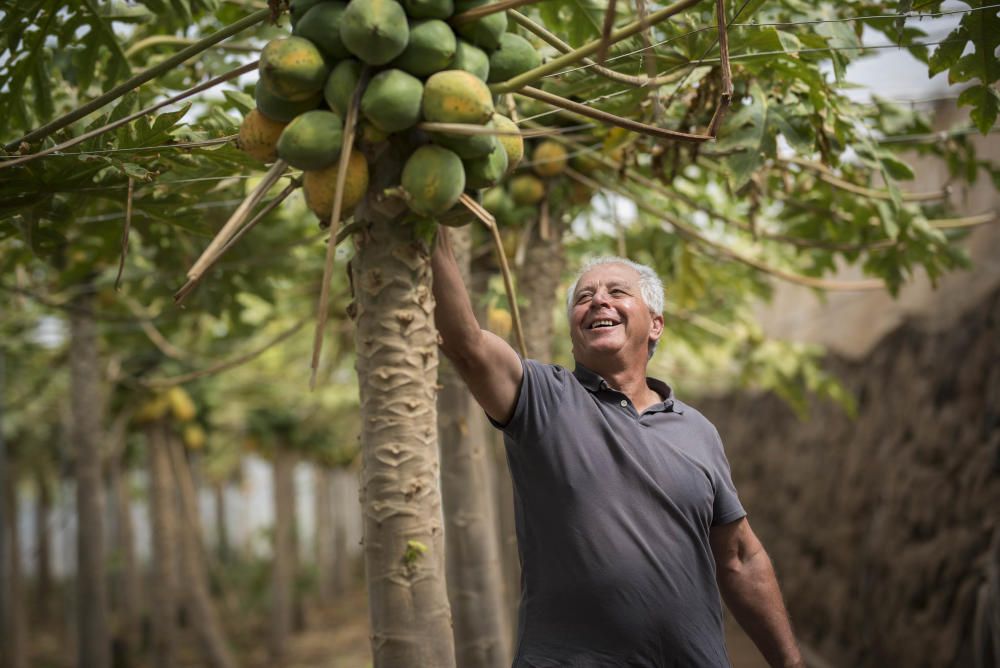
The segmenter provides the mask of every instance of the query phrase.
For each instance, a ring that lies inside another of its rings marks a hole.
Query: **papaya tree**
[[[822,290],[897,289],[918,266],[934,277],[963,263],[952,231],[983,220],[954,219],[944,189],[920,193],[900,187],[913,173],[886,136],[920,134],[927,121],[884,101],[868,107],[848,99],[838,87],[851,53],[864,53],[860,32],[866,26],[960,80],[980,80],[961,101],[974,105],[978,129],[987,131],[995,118],[995,70],[961,54],[970,41],[978,53],[991,53],[994,15],[978,4],[965,12],[952,44],[929,53],[923,32],[907,20],[940,10],[940,6],[868,2],[836,6],[821,17],[802,3],[752,0],[737,7],[686,0],[662,7],[585,5],[574,13],[565,3],[387,2],[353,0],[344,8],[306,1],[292,3],[293,36],[278,36],[262,50],[254,101],[234,93],[223,107],[248,112],[238,140],[248,155],[274,164],[225,224],[195,208],[210,190],[200,181],[251,167],[214,130],[235,130],[225,113],[201,116],[195,130],[179,128],[180,112],[148,119],[154,96],[142,88],[88,128],[80,120],[143,83],[158,77],[157,93],[191,83],[199,68],[233,67],[202,85],[208,87],[253,68],[208,49],[269,15],[182,1],[186,16],[149,22],[159,3],[149,2],[114,18],[49,11],[49,32],[24,29],[32,11],[5,13],[0,29],[32,48],[50,37],[68,44],[82,21],[92,24],[91,50],[58,62],[59,86],[46,87],[37,74],[57,61],[40,48],[3,64],[0,106],[16,123],[0,171],[7,269],[47,260],[61,277],[84,282],[116,256],[121,236],[109,230],[92,239],[67,226],[67,210],[102,213],[85,188],[128,188],[125,204],[161,223],[142,230],[150,265],[191,267],[176,300],[217,309],[252,272],[208,274],[224,254],[238,261],[249,242],[284,236],[259,222],[297,183],[264,205],[265,194],[289,167],[301,171],[306,200],[330,233],[316,340],[322,343],[336,240],[352,237],[351,275],[363,450],[362,496],[375,665],[454,665],[455,658],[446,593],[434,399],[437,365],[427,246],[437,225],[480,220],[498,242],[494,218],[477,202],[476,192],[508,177],[514,187],[522,131],[550,137],[570,154],[590,154],[600,166],[589,174],[570,168],[566,176],[588,188],[635,202],[638,213],[627,246],[687,287],[688,301],[675,312],[703,329],[691,304],[729,282],[737,305],[768,294],[770,280],[789,281]],[[147,53],[156,30],[173,31],[181,21],[214,31],[129,78],[112,24],[144,16],[148,20],[131,35],[127,51]],[[920,148],[946,157],[955,174],[974,176],[983,165],[957,133],[948,144]],[[144,160],[61,155],[72,146],[89,155],[109,149],[107,126],[117,130],[110,149],[133,151]],[[872,278],[852,283],[824,278],[840,262],[857,263]],[[215,237],[195,260],[196,243],[176,230],[178,218]],[[715,334],[742,316],[738,309],[718,304]],[[545,124],[553,115],[571,121],[583,134]],[[90,93],[95,71],[104,78],[105,94]],[[597,234],[582,243],[595,250],[608,241]],[[816,31],[799,34],[789,28],[807,21]],[[86,657],[86,665],[104,666],[100,652]],[[520,331],[516,299],[509,295],[516,331]],[[187,178],[191,186],[157,188]],[[193,154],[172,154],[187,142]]]

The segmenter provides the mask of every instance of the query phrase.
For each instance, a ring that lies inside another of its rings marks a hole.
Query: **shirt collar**
[[[597,392],[601,390],[613,390],[601,375],[577,362],[573,372],[578,381],[587,389],[592,392]],[[683,410],[676,401],[672,388],[661,380],[646,376],[647,385],[663,398],[663,409],[683,415]]]

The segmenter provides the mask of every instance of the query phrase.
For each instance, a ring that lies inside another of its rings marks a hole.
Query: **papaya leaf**
[[[970,116],[977,129],[984,135],[988,134],[995,123],[1000,109],[1000,94],[992,85],[975,85],[963,91],[958,98],[958,106],[971,106]]]

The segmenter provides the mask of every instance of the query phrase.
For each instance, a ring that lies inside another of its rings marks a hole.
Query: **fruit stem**
[[[468,23],[492,14],[526,5],[535,4],[542,0],[500,0],[497,2],[491,2],[468,10],[452,17],[449,22],[453,26],[457,26]]]
[[[514,92],[535,81],[576,63],[598,52],[605,40],[598,38],[581,47],[506,81],[491,84],[490,89],[495,94]],[[628,39],[648,27],[656,24],[699,3],[702,0],[680,0],[673,4],[650,14],[643,20],[635,21],[612,32],[608,41],[609,45]]]
[[[194,56],[208,49],[225,39],[268,18],[271,13],[269,9],[262,9],[198,41],[158,64],[145,70],[84,105],[28,133],[22,137],[7,144],[5,150],[14,151],[23,143],[31,143],[48,136],[99,109],[145,83],[169,71]]]

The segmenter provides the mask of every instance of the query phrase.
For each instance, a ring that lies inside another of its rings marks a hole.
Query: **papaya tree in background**
[[[674,309],[678,319],[716,335],[744,319],[748,300],[767,294],[772,278],[828,289],[871,288],[875,283],[847,284],[822,278],[839,260],[853,263],[893,291],[919,266],[933,278],[963,263],[948,231],[971,221],[953,221],[945,193],[909,193],[899,185],[911,175],[897,145],[879,141],[885,135],[923,133],[927,122],[885,101],[869,107],[846,99],[837,85],[852,54],[861,54],[860,31],[865,25],[960,80],[980,79],[962,101],[975,104],[975,123],[985,132],[995,119],[994,69],[961,55],[970,41],[977,54],[992,53],[995,13],[980,2],[968,8],[953,39],[930,52],[919,29],[890,3],[868,2],[824,7],[823,23],[795,26],[817,18],[815,8],[804,3],[752,0],[727,8],[734,86],[731,109],[715,143],[683,144],[610,130],[594,120],[638,120],[695,134],[708,127],[728,84],[714,50],[719,37],[710,3],[685,3],[686,11],[610,45],[602,67],[558,54],[599,37],[603,7],[584,6],[574,13],[558,0],[551,0],[508,15],[549,61],[543,69],[492,81],[493,93],[522,92],[553,101],[559,115],[595,108],[617,116],[571,120],[595,126],[585,137],[556,136],[570,151],[592,153],[603,168],[589,174],[570,173],[578,182],[636,202],[640,212],[628,232],[648,242],[628,247],[678,281],[692,298]],[[451,665],[454,660],[444,592],[433,391],[436,366],[427,256],[428,224],[409,225],[404,203],[384,192],[398,187],[413,141],[381,142],[370,133],[359,148],[372,165],[371,187],[355,214],[352,270],[362,422],[365,535],[375,652],[377,665]],[[239,187],[212,180],[249,170],[252,163],[225,145],[207,146],[236,130],[227,109],[249,107],[246,97],[232,93],[230,99],[193,116],[190,128],[179,127],[180,112],[140,117],[115,133],[81,143],[82,155],[56,155],[0,169],[4,287],[90,300],[78,287],[109,281],[122,239],[119,225],[84,228],[79,222],[132,209],[136,227],[126,285],[161,309],[166,301],[155,269],[190,265],[203,240],[222,221],[203,206],[218,197],[243,196]],[[158,81],[121,100],[112,112],[89,126],[122,117],[167,91],[175,91],[238,64],[225,49],[213,50],[195,61],[171,42],[151,42],[158,34],[200,34],[227,24],[238,27],[263,19],[233,6],[180,2],[176,17],[152,1],[129,6],[110,3],[107,17],[91,9],[61,12],[51,6],[15,8],[0,18],[0,33],[27,56],[0,64],[0,112],[13,119],[7,148],[27,153],[54,140],[39,132],[17,137],[66,109],[81,108],[53,137],[60,140],[84,131],[82,105],[126,78],[130,59],[160,60]],[[194,293],[188,307],[227,314],[220,322],[238,332],[241,291],[272,297],[278,292],[245,263],[257,242],[281,246],[303,228],[263,226],[229,253],[227,272],[217,272]],[[959,132],[948,143],[920,148],[947,158],[956,176],[976,176],[981,163]],[[80,645],[83,665],[106,666],[100,623],[106,614],[99,596],[88,600],[96,627]],[[301,269],[274,252],[271,271],[292,283]],[[521,127],[532,128],[552,109],[522,105]],[[429,169],[401,179],[412,197]],[[654,84],[633,72],[651,61],[658,78]],[[633,8],[617,6],[617,24],[635,19]],[[711,296],[711,319],[706,320],[697,296]],[[608,240],[596,235],[579,243],[595,250]],[[85,483],[95,461],[77,462]],[[84,23],[90,28],[80,49],[75,36]],[[742,337],[748,350],[760,349],[752,334]],[[27,272],[18,286],[9,279],[19,267]],[[88,495],[77,508],[93,510],[95,498]],[[64,48],[56,54],[40,47],[48,41]],[[940,10],[940,2],[920,6],[922,13]],[[808,383],[812,375],[795,373],[791,381]],[[441,212],[417,211],[432,220]],[[127,21],[134,30],[115,32]],[[631,53],[653,43],[656,50]],[[762,359],[749,355],[750,369]],[[832,64],[832,80],[821,68]]]
[[[441,465],[441,487],[445,525],[447,584],[453,619],[456,663],[461,666],[480,667],[503,666],[510,663],[510,624],[505,609],[501,548],[495,528],[496,520],[492,493],[494,489],[491,443],[481,411],[453,366],[446,360],[442,360],[439,371],[438,424]],[[451,236],[454,251],[465,285],[472,289],[470,263],[472,240],[468,229],[456,229]]]

